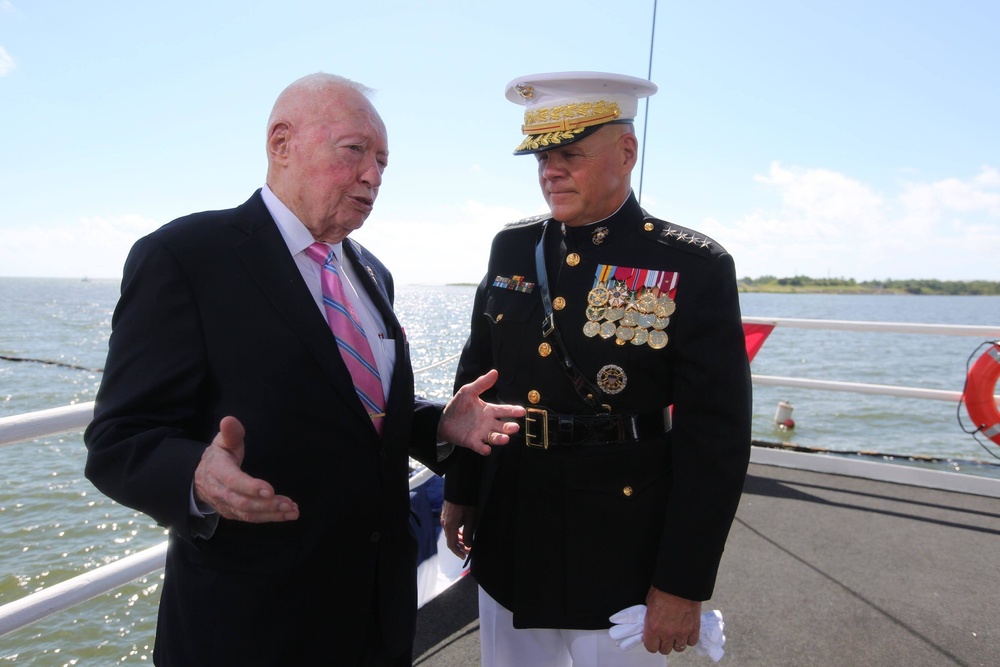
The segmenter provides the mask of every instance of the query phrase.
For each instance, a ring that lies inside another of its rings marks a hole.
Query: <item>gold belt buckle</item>
[[[549,445],[548,434],[548,429],[547,410],[536,408],[526,408],[525,420],[525,434],[524,432],[525,443],[527,447],[548,449]],[[539,421],[541,422],[541,433],[539,434],[536,426],[534,431],[531,426]],[[539,436],[541,439],[539,443]]]

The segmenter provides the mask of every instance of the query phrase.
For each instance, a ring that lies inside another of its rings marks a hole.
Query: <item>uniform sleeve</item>
[[[671,341],[674,373],[672,450],[673,460],[673,488],[668,504],[653,585],[662,590],[692,600],[710,599],[724,548],[739,502],[750,457],[752,402],[749,362],[746,353],[734,263],[730,255],[723,253],[710,258],[704,276],[693,276],[677,293],[678,313],[691,313],[686,317],[679,317]]]

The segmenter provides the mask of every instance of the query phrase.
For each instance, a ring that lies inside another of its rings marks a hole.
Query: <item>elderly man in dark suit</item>
[[[525,429],[487,458],[464,456],[447,474],[443,520],[450,547],[459,555],[471,554],[471,571],[480,586],[480,622],[484,667],[520,664],[565,667],[665,665],[665,655],[698,644],[703,600],[710,599],[724,546],[738,505],[750,454],[751,388],[733,259],[719,243],[696,231],[651,216],[640,207],[629,181],[639,153],[633,124],[639,100],[657,91],[652,82],[613,73],[564,72],[521,77],[508,84],[506,98],[524,106],[523,140],[514,153],[536,158],[539,184],[551,214],[510,224],[494,238],[486,277],[476,293],[469,337],[457,369],[459,385],[494,367],[501,377],[488,395],[500,401],[528,406]],[[623,652],[609,634],[611,616],[646,603],[641,648]]]
[[[175,220],[135,243],[126,263],[104,377],[97,398],[94,420],[86,432],[88,479],[112,499],[146,513],[170,531],[153,660],[158,667],[348,665],[410,665],[416,613],[416,544],[409,526],[408,454],[441,472],[451,452],[445,441],[484,453],[516,432],[520,408],[489,405],[478,398],[497,378],[490,372],[463,387],[445,407],[415,397],[406,337],[392,310],[393,282],[389,272],[368,250],[347,238],[371,212],[388,159],[387,133],[363,86],[334,75],[314,74],[294,82],[277,98],[267,127],[267,184],[236,209],[199,213]],[[334,269],[361,342],[345,344],[330,318],[335,305],[321,276]],[[347,352],[360,359],[383,387],[362,395]]]

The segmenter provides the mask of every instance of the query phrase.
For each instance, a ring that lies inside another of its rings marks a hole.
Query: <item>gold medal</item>
[[[609,321],[602,324],[601,323],[599,332],[601,337],[606,339],[616,335],[617,326],[612,322]]]
[[[601,307],[592,306],[588,306],[585,312],[588,320],[594,322],[601,320],[603,317],[605,312],[605,308]]]
[[[597,377],[597,385],[608,394],[616,394],[621,392],[625,387],[627,383],[627,377],[624,371],[620,366],[611,364],[603,366],[598,372]]]
[[[620,326],[624,326],[633,327],[638,324],[638,320],[636,311],[632,309],[627,309],[624,315],[621,319]]]
[[[646,289],[636,300],[636,307],[639,311],[639,312],[644,314],[652,312],[656,305],[657,300],[654,294],[650,291]]]
[[[664,330],[669,323],[669,318],[657,318],[652,322],[651,328],[657,330]]]
[[[636,328],[635,333],[633,337],[630,342],[634,345],[642,345],[647,343],[648,339],[649,333],[646,329],[642,328]]]
[[[652,349],[661,349],[667,345],[668,337],[666,333],[658,330],[655,330],[649,333],[648,344]]]
[[[624,316],[625,312],[624,308],[618,307],[612,308],[610,307],[605,310],[605,318],[610,322],[614,322],[621,319]]]
[[[626,342],[630,340],[634,337],[635,333],[635,328],[627,326],[619,326],[616,331],[616,336],[619,341]]]
[[[601,325],[596,321],[588,321],[583,328],[583,333],[588,337],[592,337],[598,334],[601,329]]]
[[[589,305],[598,307],[607,304],[609,292],[604,283],[600,283],[590,291],[587,298]]]
[[[650,313],[646,313],[639,316],[638,321],[638,325],[646,329],[651,328],[657,319],[654,314]]]
[[[658,317],[663,318],[669,317],[676,309],[676,303],[668,296],[664,295],[659,297],[654,312]]]

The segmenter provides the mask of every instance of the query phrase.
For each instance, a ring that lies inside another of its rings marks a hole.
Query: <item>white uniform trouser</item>
[[[623,652],[610,636],[608,630],[514,629],[512,613],[498,603],[480,587],[479,592],[480,634],[483,667],[666,667],[666,655],[648,653],[641,644]]]

